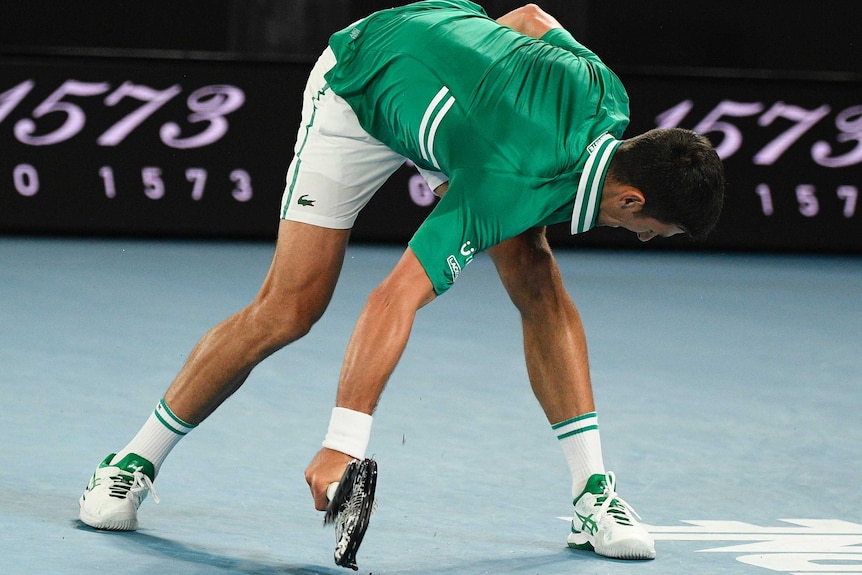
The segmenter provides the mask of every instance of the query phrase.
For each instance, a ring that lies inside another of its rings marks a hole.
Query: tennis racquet
[[[355,459],[349,463],[339,483],[332,483],[327,491],[330,501],[327,507],[324,519],[324,525],[335,524],[336,543],[334,558],[337,565],[357,570],[356,555],[368,527],[370,517],[375,509],[374,505],[377,476],[377,462],[371,459],[365,459],[361,461]]]

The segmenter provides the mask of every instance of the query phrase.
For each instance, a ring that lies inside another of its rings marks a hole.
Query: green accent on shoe
[[[583,491],[573,502],[574,505],[584,494],[588,492],[597,495],[604,495],[606,484],[606,478],[605,474],[593,474],[587,481]]]
[[[589,551],[594,551],[594,548],[592,544],[588,542],[581,544],[569,543],[567,544],[569,548],[574,549]]]
[[[581,521],[581,528],[577,531],[581,532],[586,531],[592,535],[596,534],[598,530],[598,526],[597,522],[593,519],[593,515],[592,513],[587,516],[582,515],[576,512],[577,519]]]
[[[98,467],[101,468],[110,466],[110,463],[112,460],[116,455],[116,453],[111,453],[100,463]]]
[[[155,479],[155,472],[154,465],[146,459],[134,453],[129,453],[116,463],[110,463],[115,454],[110,455],[101,463],[99,467],[118,467],[122,470],[131,473],[139,470],[150,478],[151,481]]]
[[[594,474],[588,480],[583,492],[573,501],[574,505],[585,493],[589,493],[599,496],[596,501],[597,505],[604,503],[605,499],[604,495],[607,484],[607,480],[605,474]],[[620,504],[617,499],[612,499],[606,512],[615,518],[618,523],[625,525],[632,525],[631,521],[624,510],[620,506]],[[573,523],[573,532],[575,530]],[[582,526],[581,530],[585,529]],[[592,535],[595,532],[591,531]]]

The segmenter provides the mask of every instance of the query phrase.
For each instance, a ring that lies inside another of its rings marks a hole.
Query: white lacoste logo
[[[476,248],[471,246],[471,242],[469,240],[462,244],[459,251],[462,256],[464,256],[464,267],[471,262],[476,252]],[[453,282],[459,276],[462,270],[462,266],[459,262],[457,257],[453,254],[447,257],[447,263],[452,273]]]
[[[589,144],[587,148],[588,153],[593,153],[600,143],[604,141],[608,135],[606,131],[598,137]]]
[[[452,273],[452,278],[454,282],[460,274],[462,268],[454,255],[451,255],[446,259]]]
[[[862,574],[862,524],[836,519],[782,519],[783,526],[771,526],[765,527],[738,521],[694,520],[680,522],[686,525],[662,526],[643,525],[657,541],[686,541],[711,542],[708,547],[697,551],[704,553],[734,553],[738,562],[777,572],[798,575],[834,575],[852,573]],[[710,546],[719,542],[726,543],[716,547]]]

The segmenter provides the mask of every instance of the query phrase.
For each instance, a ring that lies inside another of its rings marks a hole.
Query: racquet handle
[[[327,499],[330,501],[332,501],[338,488],[339,484],[338,482],[332,482],[328,487],[326,491]]]

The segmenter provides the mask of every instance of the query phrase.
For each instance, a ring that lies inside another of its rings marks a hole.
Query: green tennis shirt
[[[352,107],[365,131],[425,169],[443,172],[449,176],[449,189],[409,243],[439,294],[447,290],[475,254],[532,227],[571,221],[574,234],[594,227],[606,170],[629,120],[628,97],[618,77],[564,29],[553,29],[540,39],[530,38],[494,22],[479,6],[465,0],[430,0],[376,13],[330,37],[330,43],[338,62],[326,75],[327,83]]]

